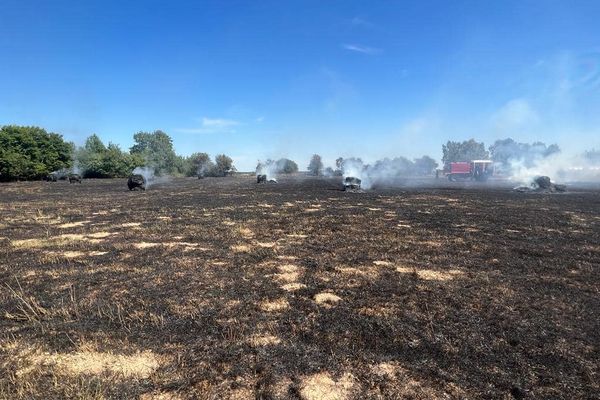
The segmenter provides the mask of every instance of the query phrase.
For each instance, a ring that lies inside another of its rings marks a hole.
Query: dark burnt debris
[[[130,191],[138,188],[144,191],[145,191],[146,187],[146,181],[142,174],[133,174],[128,178],[127,185]]]
[[[263,183],[277,183],[277,180],[274,178],[268,178],[266,174],[258,174],[257,177],[257,182],[258,184]]]
[[[550,177],[546,176],[539,176],[534,178],[532,182],[529,186],[520,186],[514,189],[519,192],[525,192],[548,193],[554,193],[558,192],[561,193],[567,191],[566,185],[556,184],[552,183]]]
[[[82,177],[78,174],[69,174],[68,179],[68,180],[70,184],[75,183],[82,183]]]
[[[354,177],[346,177],[344,180],[344,190],[349,191],[357,191],[361,190],[361,183],[362,183],[361,179]]]

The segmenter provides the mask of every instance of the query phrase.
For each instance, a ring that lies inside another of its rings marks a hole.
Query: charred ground
[[[600,197],[598,191],[584,190],[552,195],[515,193],[510,188],[451,184],[436,188],[384,189],[358,193],[341,192],[339,181],[321,179],[289,180],[273,185],[256,185],[254,176],[218,179],[182,179],[150,187],[147,192],[128,192],[125,180],[85,181],[80,185],[41,182],[0,185],[0,398],[136,398],[425,398],[599,398],[600,321]]]

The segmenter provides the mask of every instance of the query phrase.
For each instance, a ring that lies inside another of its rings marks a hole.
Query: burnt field
[[[588,189],[553,195],[514,192],[508,188],[458,184],[353,193],[339,191],[340,182],[324,179],[284,180],[277,184],[256,185],[254,176],[216,179],[178,179],[152,186],[145,192],[128,192],[125,180],[87,180],[80,184],[33,182],[0,185],[0,398],[321,399],[600,398],[600,191]]]

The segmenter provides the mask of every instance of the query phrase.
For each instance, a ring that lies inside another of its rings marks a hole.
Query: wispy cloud
[[[355,17],[350,20],[350,24],[354,26],[361,27],[370,28],[374,28],[375,26],[374,24],[362,18],[358,17]]]
[[[239,124],[237,121],[225,119],[213,119],[205,117],[203,118],[202,119],[202,123],[203,127],[220,129],[227,128],[238,125]]]
[[[343,49],[351,51],[369,55],[374,55],[381,54],[383,50],[382,49],[365,46],[356,44],[342,44]]]
[[[220,133],[226,133],[235,132],[234,128],[241,124],[237,121],[228,119],[220,118],[212,118],[204,117],[201,119],[201,123],[200,127],[192,128],[184,128],[176,129],[176,131],[183,133],[199,134]]]
[[[537,112],[527,100],[523,98],[516,98],[508,102],[492,115],[492,123],[497,126],[498,129],[505,133],[509,133],[536,125],[541,120]]]

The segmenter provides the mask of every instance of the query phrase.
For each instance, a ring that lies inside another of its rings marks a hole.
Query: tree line
[[[39,127],[9,125],[0,127],[0,181],[40,179],[55,171],[72,171],[86,178],[111,178],[126,177],[137,167],[149,167],[158,175],[193,176],[224,176],[234,173],[236,169],[231,158],[224,154],[219,154],[212,158],[208,153],[198,152],[186,157],[176,154],[171,137],[163,131],[139,132],[133,135],[134,145],[126,152],[114,143],[104,144],[96,133],[87,138],[83,146],[77,147],[72,143],[66,142],[61,135],[47,131]],[[442,146],[442,158],[443,168],[448,168],[451,162],[492,159],[500,169],[509,170],[514,163],[520,163],[529,168],[539,160],[560,152],[559,146],[555,144],[547,145],[543,142],[523,143],[508,138],[495,141],[489,148],[474,139],[463,141],[449,141]],[[311,175],[341,176],[345,165],[362,168],[373,172],[400,175],[430,175],[438,168],[438,163],[427,155],[411,160],[405,157],[387,158],[377,161],[371,165],[365,164],[360,158],[336,159],[335,168],[324,166],[321,156],[315,153],[311,158],[307,168]],[[276,173],[296,173],[299,166],[292,160],[283,158],[258,163],[256,172],[267,169]],[[600,150],[589,150],[582,156],[591,163],[600,163]]]
[[[494,161],[497,167],[504,170],[509,170],[514,163],[521,163],[526,167],[533,167],[538,160],[548,157],[561,151],[557,144],[546,145],[544,142],[523,143],[517,142],[511,138],[496,140],[487,150],[484,143],[472,139],[460,142],[458,141],[449,141],[441,147],[443,155],[442,160],[445,168],[448,168],[451,162],[461,162],[482,159],[488,159]]]
[[[134,134],[134,144],[129,151],[124,151],[117,145],[113,143],[104,144],[98,135],[94,134],[87,138],[83,146],[77,147],[72,143],[66,142],[60,134],[48,132],[40,127],[8,125],[0,127],[0,181],[17,180],[30,180],[41,179],[58,171],[72,171],[86,178],[111,178],[126,177],[137,167],[150,167],[156,175],[203,176],[225,176],[235,172],[233,160],[225,154],[217,154],[213,160],[207,153],[195,153],[187,157],[175,154],[171,137],[163,131],[141,132]]]
[[[412,160],[405,157],[386,158],[379,160],[372,164],[365,164],[361,158],[351,157],[345,159],[341,157],[335,160],[335,169],[331,167],[324,167],[322,159],[320,155],[316,154],[312,156],[307,168],[310,174],[314,175],[337,176],[342,176],[345,170],[353,169],[354,170],[362,170],[378,174],[384,172],[390,175],[404,176],[415,175],[429,175],[433,173],[439,164],[432,158],[426,155]]]

